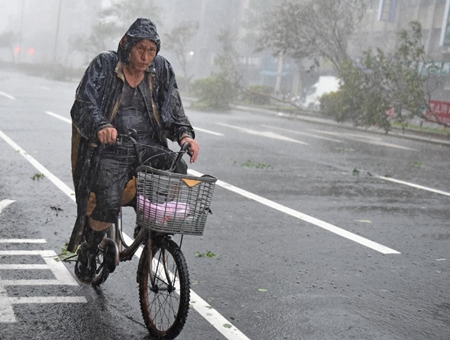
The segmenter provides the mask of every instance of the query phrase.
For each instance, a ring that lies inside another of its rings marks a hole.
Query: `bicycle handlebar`
[[[126,134],[119,134],[117,138],[118,143],[119,142],[125,139],[127,139],[131,141],[133,145],[136,155],[137,155],[139,164],[143,164],[142,158],[140,153],[139,153],[137,140],[137,131],[134,129],[129,129],[129,132]],[[186,153],[190,156],[192,156],[192,152],[190,150],[190,144],[191,143],[187,142],[182,145],[181,146],[180,151],[177,152],[177,156],[176,157],[172,163],[169,169],[169,171],[171,171],[175,170],[176,166],[181,159]]]
[[[191,143],[187,142],[182,145],[181,144],[181,148],[171,166],[169,170],[169,171],[173,171],[178,163],[184,155],[186,153],[188,153],[191,157],[192,155],[189,149],[190,148],[190,144]]]

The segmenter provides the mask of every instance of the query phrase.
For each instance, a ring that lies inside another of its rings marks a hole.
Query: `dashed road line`
[[[6,141],[14,150],[18,151],[20,155],[21,155],[39,171],[54,184],[74,201],[75,201],[74,191],[70,188],[63,182],[49,171],[41,164],[13,141],[5,134],[0,130],[0,137]]]
[[[64,265],[58,258],[57,254],[52,250],[0,250],[0,256],[41,256],[46,263],[46,267],[52,271],[56,279],[48,280],[0,280],[0,285],[33,285],[37,282],[45,282],[46,285],[63,285],[78,286],[78,283]]]
[[[4,92],[0,91],[0,95],[1,95],[9,99],[13,100],[17,99],[16,98]]]
[[[0,212],[1,214],[2,210],[11,204],[15,202],[14,200],[7,199],[3,199],[5,200],[0,201]]]
[[[413,183],[408,183],[410,182],[403,181],[388,177],[382,176],[374,176],[377,178],[388,181],[396,183],[401,184],[419,189],[447,196],[450,196],[450,193],[448,192],[443,191],[423,186],[418,185]]]
[[[277,210],[329,231],[333,233],[379,252],[386,255],[396,255],[402,253],[365,238],[338,227],[326,222],[300,212],[277,203],[239,188],[225,182],[219,180],[215,183],[217,185],[267,206]],[[202,174],[193,170],[188,170],[189,173],[196,176],[201,176]]]
[[[59,119],[67,123],[72,124],[72,123],[71,119],[64,117],[60,115],[54,113],[50,111],[45,111],[46,114],[58,119]]]
[[[34,304],[77,303],[87,303],[86,297],[80,296],[47,296],[25,297],[11,297],[7,295],[6,286],[39,286],[60,285],[79,286],[78,282],[74,279],[68,270],[58,258],[57,254],[52,250],[1,250],[0,256],[34,256],[38,255],[42,257],[46,264],[0,264],[0,270],[50,270],[55,278],[46,280],[41,279],[37,280],[2,280],[0,277],[0,323],[13,323],[17,321],[14,313],[13,306],[17,304]]]
[[[370,144],[400,149],[412,151],[417,151],[417,150],[399,145],[385,142],[380,139],[373,136],[365,136],[354,134],[344,133],[340,133],[328,131],[319,130],[315,129],[308,129],[311,131],[324,134],[342,137],[343,138],[345,138],[359,142]]]
[[[215,310],[209,306],[202,309],[201,306],[208,304],[200,298],[200,296],[191,290],[192,294],[191,296],[199,301],[200,309],[199,313],[212,325],[221,333],[231,340],[250,340],[241,332],[224,317]],[[73,190],[72,190],[63,182],[58,179],[44,167],[15,143],[8,137],[0,131],[0,136],[8,142],[15,150],[19,150],[20,154],[23,156],[34,166],[57,186],[61,190],[74,200]],[[11,280],[3,281],[3,284],[8,285],[27,285],[31,284],[42,285],[53,285],[60,284],[61,281],[65,282],[61,272],[56,280]],[[29,254],[40,254],[39,251],[9,251],[11,255]],[[11,317],[12,308],[3,311],[6,315],[5,318]],[[2,322],[2,307],[3,297],[0,300],[0,322]],[[78,285],[78,284],[66,269],[67,272],[71,279]],[[125,234],[124,234],[124,236],[129,243],[131,239]],[[2,284],[0,280],[0,297],[2,297],[1,287]],[[141,254],[141,248],[136,253],[137,256]],[[6,255],[5,251],[0,251],[0,255]],[[65,267],[61,262],[53,262],[58,263]],[[224,322],[220,324],[221,321],[225,321]],[[224,327],[225,324],[229,326]]]
[[[227,124],[223,123],[216,123],[216,124],[227,127],[235,129],[248,134],[260,136],[268,138],[280,140],[305,145],[309,145],[308,143],[294,139],[281,135],[268,131],[257,131],[240,127]]]
[[[18,243],[35,244],[46,243],[46,240],[44,239],[0,239],[0,244],[3,243],[8,243],[6,244],[14,243]]]
[[[199,128],[198,127],[194,127],[194,130],[197,131],[202,131],[202,132],[218,136],[224,136],[224,134],[208,130]]]
[[[337,139],[334,139],[317,135],[318,134],[311,134],[303,132],[287,129],[261,124],[262,127],[264,127],[278,130],[291,133],[296,134],[302,135],[318,139],[331,141],[334,142],[338,143],[342,143],[342,141]]]
[[[0,264],[0,270],[25,270],[39,270],[48,269],[47,265],[41,264]]]
[[[228,339],[237,340],[249,340],[249,338],[233,325],[224,317],[213,308],[203,299],[196,293],[190,288],[191,303],[191,307],[197,311],[201,315],[223,335]],[[132,244],[134,240],[128,236],[124,234],[125,242],[128,244]],[[142,253],[142,249],[140,247],[135,254],[136,257],[140,258]],[[229,325],[229,327],[224,327],[224,325]]]

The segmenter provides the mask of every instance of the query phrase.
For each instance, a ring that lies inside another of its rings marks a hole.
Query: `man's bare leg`
[[[102,231],[108,229],[111,225],[112,224],[108,222],[104,222],[96,220],[90,217],[89,218],[89,226],[95,231]]]

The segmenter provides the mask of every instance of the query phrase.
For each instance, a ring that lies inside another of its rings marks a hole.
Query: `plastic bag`
[[[159,203],[154,203],[150,202],[147,198],[140,194],[137,198],[137,208],[144,218],[149,220],[154,221],[161,223],[167,222],[173,219],[181,220],[186,218],[190,211],[189,205],[185,203],[174,201]]]

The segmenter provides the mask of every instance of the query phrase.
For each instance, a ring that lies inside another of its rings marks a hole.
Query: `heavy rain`
[[[0,0],[0,277],[0,339],[116,339],[325,340],[332,339],[415,340],[450,339],[450,233],[449,229],[450,65],[450,0],[164,0],[77,0]],[[170,165],[185,141],[190,148],[177,165]],[[145,157],[148,163],[137,169]]]

